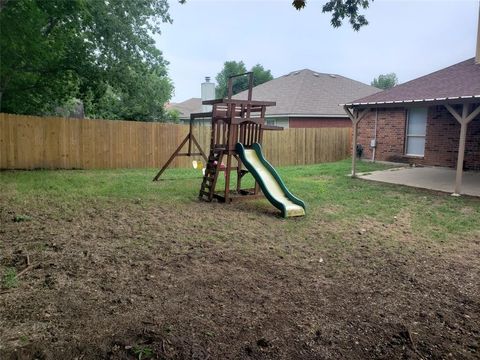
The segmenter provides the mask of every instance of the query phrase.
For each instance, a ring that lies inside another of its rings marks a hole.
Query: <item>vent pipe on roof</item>
[[[480,64],[480,0],[479,3],[479,13],[478,24],[477,37],[476,54],[475,63],[478,64]]]
[[[208,77],[205,77],[205,82],[201,84],[201,99],[202,101],[207,100],[211,100],[215,98],[215,84],[212,82],[210,82],[210,77],[206,76]],[[202,112],[208,112],[212,110],[212,106],[210,105],[202,105]]]

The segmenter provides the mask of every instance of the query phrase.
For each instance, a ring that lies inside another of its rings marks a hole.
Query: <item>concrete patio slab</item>
[[[363,179],[422,188],[449,193],[453,193],[455,181],[455,169],[436,167],[403,167],[401,168],[396,168],[380,171],[358,174],[359,178]],[[465,171],[463,175],[462,194],[480,197],[480,172]]]

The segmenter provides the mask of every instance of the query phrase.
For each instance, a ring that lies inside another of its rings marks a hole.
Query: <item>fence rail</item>
[[[38,168],[55,169],[133,168],[159,168],[166,162],[172,153],[188,132],[188,125],[124,121],[96,120],[86,120],[4,114],[0,115],[0,169],[34,169]],[[263,146],[266,158],[274,165],[300,165],[334,161],[346,158],[350,155],[351,135],[349,128],[318,128],[314,129],[286,129],[282,131],[265,131]],[[208,152],[210,136],[210,126],[194,126],[194,133],[204,150]],[[192,160],[200,158],[177,157],[170,167],[190,167]]]

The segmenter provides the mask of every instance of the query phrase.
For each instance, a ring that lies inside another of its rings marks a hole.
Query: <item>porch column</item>
[[[351,111],[344,105],[344,110],[352,121],[353,136],[352,143],[352,167],[351,176],[354,177],[356,176],[356,149],[358,133],[358,124],[363,117],[371,110],[368,108],[364,109],[360,114],[358,110]]]
[[[469,115],[469,104],[465,103],[464,102],[462,110],[462,115],[460,116],[451,105],[447,104],[445,106],[447,109],[461,125],[459,144],[458,155],[457,160],[456,175],[454,191],[452,195],[456,196],[460,196],[461,192],[462,179],[463,175],[463,165],[464,159],[466,138],[468,123],[474,119],[480,112],[480,104]]]
[[[352,120],[353,135],[352,144],[352,165],[351,176],[354,177],[356,176],[356,148],[358,136],[358,120]]]

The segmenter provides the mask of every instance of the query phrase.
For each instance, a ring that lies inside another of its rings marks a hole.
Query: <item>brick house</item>
[[[351,127],[351,121],[338,104],[377,93],[382,90],[340,75],[320,73],[307,69],[303,70],[294,71],[257,86],[253,88],[253,98],[257,100],[267,100],[276,102],[276,106],[267,108],[266,117],[266,124],[280,126],[286,128],[308,128],[331,127]],[[234,98],[247,99],[247,90],[234,96]]]
[[[397,86],[391,89],[365,97],[343,106],[353,123],[353,143],[363,146],[363,158],[367,159],[389,161],[432,166],[457,167],[455,193],[459,194],[463,170],[480,170],[480,55],[475,57],[446,68]],[[352,175],[355,175],[355,157],[352,157]]]

